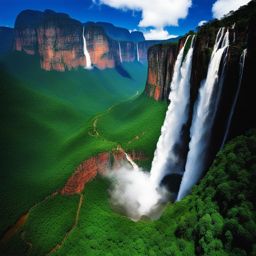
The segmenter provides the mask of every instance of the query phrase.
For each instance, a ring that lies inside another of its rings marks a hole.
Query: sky
[[[14,27],[16,17],[23,9],[41,10],[50,9],[59,12],[63,12],[68,14],[72,17],[82,22],[93,21],[102,21],[109,22],[117,26],[124,27],[130,30],[137,30],[142,31],[147,39],[165,39],[185,34],[190,30],[194,30],[198,25],[215,18],[221,18],[230,11],[238,9],[242,5],[246,4],[251,0],[0,0],[0,26],[7,26]]]

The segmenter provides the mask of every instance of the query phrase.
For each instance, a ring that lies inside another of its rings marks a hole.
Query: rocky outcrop
[[[80,164],[76,169],[74,173],[68,180],[64,187],[61,191],[61,194],[66,195],[70,195],[78,193],[81,193],[84,189],[85,184],[91,180],[96,177],[97,174],[104,174],[108,170],[115,170],[121,167],[125,161],[127,164],[127,159],[124,151],[120,148],[117,149],[110,152],[101,153],[94,157],[89,158]],[[145,158],[144,154],[140,152],[139,153],[133,151],[133,152],[129,153],[130,157],[135,161],[140,160],[144,160]]]

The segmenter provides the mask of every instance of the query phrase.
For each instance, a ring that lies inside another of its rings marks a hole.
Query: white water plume
[[[110,197],[111,203],[114,209],[122,213],[134,221],[137,221],[141,219],[149,219],[153,220],[158,219],[161,215],[164,208],[166,204],[169,200],[169,193],[163,188],[156,188],[150,181],[150,173],[146,172],[139,168],[136,164],[130,165],[123,163],[122,167],[117,169],[113,170],[107,172],[106,177],[112,182],[112,186],[110,190]]]
[[[137,61],[140,62],[139,49],[138,42],[136,45],[136,49]]]
[[[169,98],[171,102],[167,111],[165,121],[162,128],[162,133],[158,142],[152,167],[151,172],[146,172],[139,168],[127,153],[125,153],[128,163],[124,163],[121,168],[114,170],[108,172],[107,176],[112,182],[112,188],[110,191],[112,205],[117,209],[133,220],[137,221],[143,218],[148,218],[153,220],[159,218],[166,204],[170,199],[170,193],[160,184],[162,179],[169,171],[175,173],[175,170],[166,170],[171,160],[175,166],[179,161],[179,157],[175,150],[176,144],[180,143],[181,132],[184,125],[188,119],[190,91],[190,80],[193,50],[194,35],[191,40],[191,45],[184,60],[184,50],[190,36],[188,36],[184,45],[180,51],[175,64],[174,73],[171,85],[171,92]]]
[[[118,42],[119,50],[119,57],[121,64],[123,62],[122,55],[121,47],[120,42]]]
[[[221,63],[224,57],[226,59],[227,55],[225,55],[227,49],[229,45],[229,30],[225,33],[225,28],[221,28],[218,33],[216,39],[210,62],[208,69],[206,81],[202,83],[194,110],[192,123],[190,131],[191,140],[189,144],[189,150],[185,169],[177,199],[178,201],[180,200],[189,193],[194,184],[196,184],[200,178],[204,170],[212,129],[222,89],[223,77],[224,72],[220,72]]]
[[[89,52],[88,52],[86,40],[84,33],[84,26],[83,28],[83,35],[82,33],[83,41],[83,49],[84,55],[86,58],[86,64],[85,69],[92,69],[92,64]]]
[[[183,127],[187,123],[189,115],[190,89],[190,80],[192,63],[194,35],[192,39],[190,48],[184,60],[183,61],[184,50],[190,36],[188,36],[184,45],[179,53],[175,64],[169,97],[170,102],[163,125],[161,129],[161,134],[158,141],[152,164],[150,181],[156,186],[159,186],[163,178],[168,174],[179,173],[183,170],[184,166],[179,166],[181,161],[179,152],[177,150],[178,145],[184,143],[183,139],[181,135]]]
[[[182,135],[183,130],[188,121],[189,116],[190,98],[190,80],[192,65],[193,47],[194,35],[185,59],[184,53],[189,37],[187,38],[185,43],[178,54],[174,68],[174,72],[171,84],[171,91],[169,96],[170,102],[154,156],[150,173],[144,171],[140,168],[133,161],[129,155],[125,153],[128,162],[123,164],[118,170],[112,170],[107,173],[107,177],[112,181],[112,187],[110,191],[112,205],[119,211],[125,214],[135,222],[146,217],[153,220],[159,218],[166,204],[170,199],[171,195],[160,183],[166,175],[178,173],[180,174],[185,170],[178,195],[177,200],[179,200],[189,193],[192,187],[199,179],[203,171],[213,124],[221,93],[225,67],[225,62],[227,55],[227,49],[229,45],[229,30],[225,32],[225,28],[221,28],[217,35],[208,70],[206,81],[202,83],[197,100],[195,104],[190,132],[191,140],[189,144],[189,150],[185,167],[181,170],[179,164],[181,157],[176,147],[186,142]]]
[[[126,152],[125,151],[125,155],[128,162],[130,163],[134,170],[137,170],[135,171],[139,170],[139,167],[138,166]]]

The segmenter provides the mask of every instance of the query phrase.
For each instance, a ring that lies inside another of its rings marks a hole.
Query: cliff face
[[[146,88],[146,93],[151,97],[158,101],[159,100],[163,100],[168,98],[170,80],[172,76],[173,67],[175,62],[177,49],[176,45],[157,45],[150,48],[148,52],[148,74]]]
[[[141,33],[131,33],[125,29],[115,27],[111,24],[103,23],[96,23],[90,22],[83,24],[78,21],[71,18],[67,14],[58,13],[48,10],[42,12],[26,10],[20,13],[16,19],[14,37],[14,50],[21,51],[31,55],[38,55],[40,58],[41,67],[46,70],[52,70],[63,71],[86,66],[86,58],[84,54],[83,29],[86,40],[87,49],[90,55],[92,65],[100,69],[110,68],[114,68],[119,65],[121,61],[126,62],[131,62],[135,61],[146,62],[147,51],[152,42],[136,42],[145,39]],[[121,57],[120,59],[119,42],[121,45]],[[137,55],[137,44],[139,53]]]
[[[62,71],[71,69],[80,66],[86,66],[86,59],[83,53],[82,26],[78,21],[72,19],[68,16],[64,14],[61,14],[50,11],[45,11],[44,13],[31,11],[24,11],[17,17],[15,25],[15,50],[24,52],[31,55],[39,55],[42,68],[46,70],[53,70]]]
[[[115,50],[113,49],[117,48],[113,41],[108,38],[101,27],[94,25],[86,25],[85,28],[85,35],[87,47],[88,50],[91,58],[92,64],[99,68],[100,69],[111,68],[115,67],[118,62],[117,54]]]
[[[176,45],[176,43],[166,44],[158,44],[153,46],[149,48],[147,55],[148,61],[148,74],[145,91],[148,96],[153,98],[157,101],[162,100],[168,100],[168,96],[170,91],[170,85],[173,73],[174,66],[179,50],[183,45],[185,41],[182,37]]]

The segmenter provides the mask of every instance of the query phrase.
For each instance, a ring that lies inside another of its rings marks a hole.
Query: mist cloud
[[[123,166],[115,170],[108,171],[105,175],[111,181],[112,185],[109,191],[110,195],[110,200],[112,205],[114,209],[124,214],[134,221],[137,221],[144,218],[154,220],[159,218],[166,204],[169,200],[169,195],[167,191],[163,188],[156,188],[150,181],[150,174],[146,172],[141,169],[135,169],[128,165],[124,163]]]

